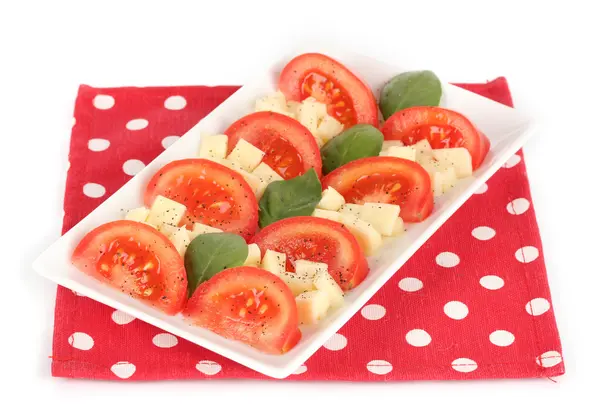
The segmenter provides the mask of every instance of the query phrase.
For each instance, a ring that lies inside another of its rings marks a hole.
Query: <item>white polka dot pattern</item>
[[[468,307],[463,303],[459,301],[450,301],[444,305],[444,313],[450,318],[457,320],[462,320],[468,315],[469,311]]]
[[[91,349],[94,345],[94,341],[92,337],[86,333],[80,332],[74,332],[68,339],[69,343],[73,348],[86,351]]]
[[[497,346],[504,347],[510,346],[515,340],[515,336],[511,332],[504,330],[496,330],[490,334],[489,338],[492,343]]]
[[[422,289],[423,287],[423,282],[417,278],[409,277],[408,277],[401,279],[398,285],[401,290],[408,292],[415,292]]]
[[[463,373],[467,373],[475,371],[478,367],[476,362],[474,360],[466,358],[458,358],[452,362],[452,368],[457,371]]]
[[[167,136],[161,141],[161,145],[162,145],[164,149],[166,149],[176,142],[180,137],[178,136]]]
[[[113,374],[122,379],[127,379],[131,377],[135,373],[136,369],[135,365],[126,361],[121,361],[114,364],[110,369],[113,373]]]
[[[533,316],[538,316],[543,314],[547,312],[550,308],[550,303],[547,299],[543,298],[534,298],[526,304],[526,309],[527,313]]]
[[[105,110],[109,109],[113,107],[115,103],[115,99],[112,96],[108,95],[99,94],[94,97],[93,102],[94,107],[101,110]]]
[[[145,165],[142,161],[135,159],[131,159],[126,161],[123,165],[123,171],[128,175],[133,176],[135,175],[143,169],[144,169]]]
[[[129,131],[130,130],[134,131],[141,130],[147,127],[149,123],[147,120],[143,119],[134,119],[127,122],[126,127]]]
[[[521,248],[516,251],[515,256],[518,261],[522,263],[529,263],[536,260],[539,255],[538,249],[532,246],[526,246]]]
[[[386,310],[383,306],[376,304],[371,304],[362,308],[361,314],[365,319],[370,320],[379,320],[385,316]]]
[[[436,258],[436,262],[439,266],[447,268],[451,268],[456,266],[460,263],[460,259],[458,255],[454,253],[450,252],[443,252],[439,254],[438,254]]]
[[[405,338],[408,343],[409,344],[415,347],[424,347],[430,344],[432,340],[431,336],[425,330],[419,329],[413,329],[406,334]]]
[[[196,369],[200,372],[204,374],[209,376],[213,376],[220,372],[222,370],[222,366],[220,364],[213,361],[207,360],[202,360],[204,361],[199,361],[196,365]]]
[[[93,138],[95,139],[90,139],[88,142],[88,146],[89,150],[96,152],[107,150],[110,145],[110,141],[105,139],[97,138]]]
[[[393,368],[392,364],[384,360],[371,360],[367,365],[367,370],[372,373],[378,375],[385,375],[391,372]]]
[[[171,348],[177,345],[178,341],[177,337],[171,334],[167,333],[159,333],[153,337],[152,341],[154,345],[160,348]]]
[[[172,96],[166,99],[164,103],[164,107],[167,109],[172,110],[180,110],[186,107],[187,102],[185,98],[181,96],[177,95],[178,96]]]
[[[83,193],[87,196],[91,198],[98,198],[104,196],[106,192],[106,190],[102,185],[95,183],[88,183],[84,185],[83,189]]]
[[[346,337],[341,334],[337,333],[330,338],[325,342],[323,346],[327,349],[333,351],[337,351],[342,349],[346,347],[348,342]]]

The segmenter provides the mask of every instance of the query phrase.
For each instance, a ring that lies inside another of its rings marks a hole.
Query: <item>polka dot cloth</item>
[[[386,284],[360,311],[287,380],[327,380],[382,381],[430,379],[458,379],[559,376],[564,372],[562,352],[546,277],[542,249],[529,192],[524,160],[520,151],[490,179],[477,192]],[[190,87],[97,89],[82,85],[77,99],[69,160],[64,225],[65,232],[113,193],[238,88],[236,87]],[[59,287],[57,295],[52,368],[53,375],[63,377],[122,380],[257,378],[263,376],[189,342],[136,319],[129,315]],[[505,79],[499,79],[484,85],[466,85],[469,89],[511,104]]]

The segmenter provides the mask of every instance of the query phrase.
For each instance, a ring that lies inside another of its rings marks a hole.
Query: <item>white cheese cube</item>
[[[428,140],[424,139],[410,146],[415,149],[417,153],[416,157],[416,161],[420,163],[427,160],[432,157],[433,150]]]
[[[323,143],[327,143],[330,139],[334,137],[343,131],[344,127],[338,120],[333,117],[329,115],[325,115],[321,121],[318,125],[316,132],[316,136],[320,138]]]
[[[261,262],[261,253],[260,249],[257,244],[249,244],[248,247],[248,255],[243,265],[246,266],[252,266],[259,267]]]
[[[189,234],[190,240],[192,240],[201,234],[213,233],[217,233],[222,232],[222,230],[217,228],[211,227],[211,226],[200,223],[194,223],[194,225],[193,229]]]
[[[341,214],[341,221],[344,225],[356,238],[364,252],[366,256],[374,255],[376,252],[382,245],[382,239],[381,234],[368,223],[356,217],[349,214]]]
[[[317,323],[325,317],[330,306],[329,297],[327,293],[319,290],[315,290],[313,291],[305,292],[296,297],[296,303],[298,314],[298,320],[301,325],[312,325]]]
[[[245,172],[244,170],[239,163],[226,159],[222,159],[212,158],[213,161],[229,168],[230,169],[240,173],[243,171]]]
[[[337,211],[345,204],[345,200],[343,196],[332,187],[328,187],[322,194],[322,197],[316,207],[319,209]]]
[[[306,127],[312,133],[317,137],[317,129],[320,122],[327,114],[327,108],[325,104],[317,102],[314,98],[310,97],[304,100],[298,108],[297,117],[298,121]]]
[[[439,163],[442,170],[452,167],[455,169],[456,177],[459,178],[464,178],[472,175],[472,159],[470,154],[466,148],[449,148],[447,149],[439,149],[433,150],[433,156]]]
[[[320,272],[328,270],[328,265],[324,263],[318,262],[314,262],[307,260],[297,260],[294,262],[295,270],[298,275],[305,276],[313,278],[313,277],[317,276]]]
[[[168,237],[172,234],[177,230],[179,229],[179,227],[174,225],[168,224],[164,223],[166,224],[163,224],[158,228],[159,232],[163,233],[164,235]]]
[[[400,217],[399,216],[394,225],[394,228],[392,232],[392,236],[398,236],[402,235],[405,231],[404,223],[402,218]]]
[[[238,163],[246,172],[252,172],[259,164],[264,157],[265,153],[250,143],[243,139],[240,139],[232,151],[226,159]]]
[[[267,250],[264,255],[262,261],[262,268],[282,278],[286,270],[286,254],[270,250]]]
[[[362,209],[359,218],[370,224],[381,234],[387,236],[391,235],[396,221],[400,213],[400,208],[398,205],[382,203],[365,203]]]
[[[456,172],[454,167],[449,167],[441,171],[438,171],[433,174],[432,181],[432,185],[433,193],[434,197],[438,197],[453,188],[457,180]]]
[[[331,220],[336,222],[340,222],[341,220],[341,215],[339,212],[335,211],[319,209],[318,208],[313,211],[312,217],[313,216]]]
[[[259,177],[252,173],[246,171],[242,169],[236,171],[241,174],[249,185],[257,198],[261,197],[268,184]]]
[[[384,151],[390,148],[391,147],[400,147],[404,146],[404,143],[402,141],[398,140],[386,140],[385,142],[384,140],[382,147],[382,151]]]
[[[289,272],[284,272],[281,278],[288,286],[294,295],[297,296],[305,292],[313,290],[313,278],[311,277],[299,275],[300,274]]]
[[[228,137],[225,135],[212,135],[203,137],[199,150],[199,157],[207,159],[223,159],[226,157],[228,144]]]
[[[265,163],[261,162],[252,172],[254,175],[258,176],[269,183],[273,181],[278,181],[284,179],[278,173]]]
[[[127,220],[139,222],[146,222],[149,214],[151,210],[145,207],[142,207],[138,208],[132,209],[126,212],[125,220]]]
[[[296,118],[298,117],[298,113],[301,103],[296,101],[288,101],[287,104],[287,112],[291,114]]]
[[[408,146],[399,147],[393,146],[381,151],[380,156],[387,156],[400,158],[407,159],[412,161],[416,161],[417,152],[415,148]]]
[[[146,221],[150,224],[159,228],[164,223],[174,225],[178,225],[181,221],[186,211],[186,206],[173,200],[160,195],[158,195],[155,199],[150,209],[150,211]]]
[[[181,256],[184,256],[187,249],[190,243],[189,231],[183,227],[175,228],[175,229],[168,237],[171,241]]]
[[[269,111],[288,114],[286,101],[285,97],[282,92],[278,91],[270,95],[265,96],[256,100],[255,105],[255,112],[265,111]]]
[[[315,289],[325,292],[329,296],[330,306],[335,309],[336,309],[344,305],[344,293],[340,287],[330,274],[326,271],[322,271],[314,278],[313,283]]]
[[[360,217],[363,207],[363,205],[356,204],[350,203],[344,203],[338,211],[342,214],[352,215],[356,217]]]

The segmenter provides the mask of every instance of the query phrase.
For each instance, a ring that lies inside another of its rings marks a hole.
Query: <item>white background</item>
[[[340,418],[562,418],[585,406],[598,413],[592,394],[598,395],[600,352],[600,297],[598,197],[600,146],[599,66],[597,60],[600,37],[597,15],[589,6],[595,1],[542,2],[514,1],[389,1],[314,1],[198,1],[181,4],[172,0],[153,7],[152,2],[103,1],[95,2],[2,2],[0,6],[0,49],[1,235],[2,287],[0,351],[0,383],[3,418],[19,418],[26,413],[65,418],[171,417],[189,415],[199,418],[331,417]],[[503,75],[509,80],[516,106],[535,116],[542,124],[539,134],[524,148],[546,258],[555,311],[562,336],[567,372],[554,383],[547,379],[508,381],[391,383],[364,384],[215,381],[135,383],[72,381],[49,376],[55,286],[31,272],[30,262],[59,236],[62,219],[62,202],[73,102],[80,82],[97,86],[204,84],[240,84],[269,56],[271,47],[308,37],[334,40],[386,61],[402,63],[403,57],[434,70],[447,82],[481,82]]]

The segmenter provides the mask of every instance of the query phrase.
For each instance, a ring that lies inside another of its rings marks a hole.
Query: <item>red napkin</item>
[[[530,194],[523,155],[519,152],[510,159],[389,281],[362,310],[358,313],[289,379],[308,380],[392,381],[396,380],[548,377],[564,374],[559,335],[555,322],[538,229]],[[98,88],[81,85],[76,103],[65,202],[64,232],[70,228],[120,187],[147,163],[235,91],[238,87],[200,87]],[[80,378],[147,380],[166,379],[267,378],[262,375],[191,343],[60,286],[57,294],[52,366],[53,376]],[[486,84],[460,85],[475,92],[512,106],[512,101],[505,78],[500,78]]]

